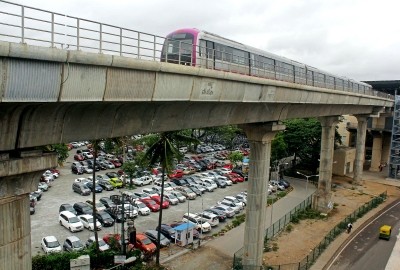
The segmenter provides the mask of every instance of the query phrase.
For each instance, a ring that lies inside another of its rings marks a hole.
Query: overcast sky
[[[357,80],[400,80],[400,1],[392,0],[251,0],[244,1],[234,0],[115,0],[11,0],[12,2],[78,17],[158,35],[165,36],[176,29],[189,27],[201,29],[307,64],[335,74],[344,76]]]

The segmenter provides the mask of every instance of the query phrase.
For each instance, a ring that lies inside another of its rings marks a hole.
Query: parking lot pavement
[[[70,168],[74,150],[70,151],[70,158],[60,170],[60,177],[53,182],[52,186],[48,191],[44,192],[40,201],[38,201],[35,214],[31,216],[31,234],[32,256],[39,254],[43,254],[40,245],[41,238],[45,236],[54,235],[62,245],[65,239],[72,234],[78,236],[84,243],[94,233],[86,229],[80,232],[72,233],[60,225],[58,221],[59,206],[63,203],[69,203],[72,205],[77,202],[84,202],[92,199],[92,195],[88,196],[82,196],[72,191],[72,184],[76,178],[90,176],[89,174],[83,175],[79,175],[72,174]],[[225,196],[230,195],[234,195],[242,191],[247,190],[247,182],[242,182],[223,189],[218,189],[210,193],[206,193],[202,196],[190,201],[173,206],[163,211],[163,223],[172,223],[173,221],[180,220],[185,212],[193,212],[195,213],[214,205]],[[152,213],[148,216],[139,216],[135,221],[135,225],[138,232],[144,231],[148,229],[154,229],[158,223],[158,213]],[[114,226],[102,229],[99,233],[101,237],[107,233],[121,233],[121,223],[117,223]],[[114,194],[118,194],[125,189],[119,189],[112,191],[105,191],[96,194],[97,201],[101,197],[108,197]],[[212,231],[204,235],[211,235],[219,231],[229,223],[225,222],[212,229]],[[97,172],[103,174],[108,171],[117,171],[116,169]],[[151,186],[146,186],[142,187],[138,187],[137,190],[141,190],[142,188]]]

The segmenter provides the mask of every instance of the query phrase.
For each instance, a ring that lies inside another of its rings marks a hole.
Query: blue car
[[[104,190],[103,189],[100,185],[96,184],[95,187],[95,191],[96,193],[100,193]],[[93,184],[92,182],[89,182],[85,183],[85,184],[87,188],[89,188],[92,192],[93,188]]]

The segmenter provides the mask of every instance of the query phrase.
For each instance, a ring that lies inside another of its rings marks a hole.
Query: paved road
[[[309,196],[315,192],[316,188],[309,184],[307,186],[305,180],[301,180],[294,178],[286,178],[284,179],[288,179],[294,188],[294,190],[288,194],[288,195],[274,203],[272,208],[270,205],[267,210],[266,221],[266,228],[270,227],[274,223],[277,221],[307,198]],[[244,233],[245,225],[243,224],[229,231],[223,236],[214,241],[210,241],[210,242],[206,244],[216,249],[229,256],[233,257],[234,253],[243,247],[244,243]],[[271,221],[271,211],[272,213],[272,224]]]
[[[398,200],[386,207],[383,213],[377,216],[373,221],[368,224],[360,231],[353,231],[354,235],[350,240],[339,252],[333,261],[327,269],[344,270],[357,270],[372,269],[377,270],[384,269],[391,255],[392,251],[397,239],[396,235],[400,228],[400,200]],[[378,239],[379,229],[383,224],[390,225],[392,226],[392,236],[389,241]]]

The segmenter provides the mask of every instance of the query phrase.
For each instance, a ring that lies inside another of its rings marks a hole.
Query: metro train
[[[359,93],[373,95],[372,87],[368,84],[332,74],[296,61],[251,47],[235,41],[204,31],[193,28],[191,29],[187,28],[178,30],[168,34],[164,42],[161,54],[161,61],[166,62],[200,67],[243,74],[253,76],[325,88]]]

